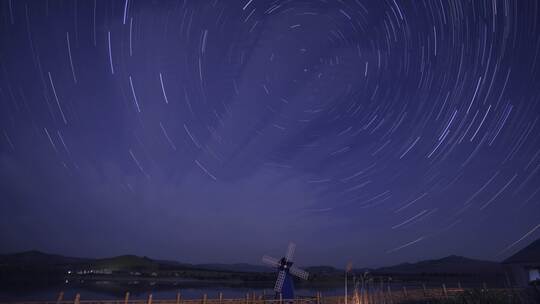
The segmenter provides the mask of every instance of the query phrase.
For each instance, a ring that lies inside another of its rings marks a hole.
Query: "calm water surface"
[[[126,291],[130,291],[130,298],[135,299],[146,299],[148,294],[152,293],[154,299],[174,299],[179,291],[183,299],[201,299],[205,293],[210,298],[218,298],[220,291],[224,298],[245,298],[247,293],[259,295],[274,295],[272,288],[215,286],[205,287],[180,287],[168,286],[164,287],[156,286],[139,286],[131,288],[124,286],[119,286],[113,283],[103,283],[99,285],[81,286],[66,285],[29,288],[20,287],[14,288],[0,288],[0,302],[12,301],[47,300],[56,301],[60,291],[64,291],[64,300],[73,300],[78,292],[81,296],[81,300],[123,299]],[[320,289],[300,288],[296,288],[296,296],[314,296],[319,290],[326,295],[335,295],[343,293],[343,288]]]
[[[53,284],[45,286],[18,285],[14,286],[0,286],[0,302],[17,301],[46,300],[55,301],[62,290],[64,294],[64,300],[72,300],[78,292],[81,296],[81,300],[123,299],[126,291],[130,291],[130,299],[146,299],[151,292],[154,299],[174,299],[179,291],[183,299],[201,299],[205,293],[210,298],[218,298],[220,291],[224,298],[245,298],[247,293],[259,295],[265,294],[271,297],[274,293],[271,286],[250,286],[214,284],[194,286],[189,284],[165,285],[154,284],[147,282],[133,283],[105,281],[99,281],[83,283]],[[318,292],[322,292],[323,296],[344,295],[344,286],[324,287],[296,287],[296,296],[314,296]],[[392,290],[401,291],[405,285],[409,290],[422,288],[421,283],[409,283],[404,285],[400,283],[391,285]],[[462,287],[467,288],[481,288],[481,282],[462,282]],[[426,284],[427,288],[440,288],[442,282],[432,281]],[[456,288],[458,283],[445,281],[447,288]],[[490,282],[488,286],[493,287],[500,284]],[[373,284],[374,289],[380,288],[380,284]],[[350,284],[348,291],[352,291],[354,285]],[[389,287],[385,283],[384,290]]]

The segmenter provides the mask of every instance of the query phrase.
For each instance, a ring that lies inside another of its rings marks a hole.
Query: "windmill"
[[[263,256],[262,260],[265,264],[269,265],[278,269],[278,276],[275,284],[274,291],[279,294],[281,294],[283,299],[294,299],[294,290],[293,279],[291,275],[307,280],[309,275],[307,272],[293,265],[293,261],[292,261],[296,245],[290,242],[285,256],[280,259],[279,260],[269,256]]]

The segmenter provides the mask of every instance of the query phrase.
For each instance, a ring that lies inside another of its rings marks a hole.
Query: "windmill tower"
[[[269,256],[263,256],[262,260],[265,264],[269,265],[278,269],[278,276],[275,285],[274,290],[277,294],[281,294],[283,299],[294,299],[294,288],[293,279],[291,275],[307,280],[309,275],[307,272],[293,265],[293,257],[296,245],[290,242],[285,256],[280,259],[279,260]]]

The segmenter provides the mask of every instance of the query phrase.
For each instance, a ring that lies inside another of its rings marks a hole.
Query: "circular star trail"
[[[128,252],[191,261],[255,261],[261,253],[280,248],[292,238],[303,250],[305,263],[341,264],[348,259],[367,266],[454,253],[496,260],[511,253],[540,233],[540,9],[538,1],[260,1],[134,1],[26,1],[2,0],[0,8],[0,130],[0,240],[8,251],[36,248],[89,256]]]

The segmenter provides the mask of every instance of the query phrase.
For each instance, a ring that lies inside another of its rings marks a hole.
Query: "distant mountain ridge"
[[[540,263],[540,239],[538,239],[508,258],[502,262],[505,263],[529,263],[533,262],[536,263]]]
[[[33,266],[54,265],[59,266],[90,265],[95,268],[106,268],[114,270],[144,270],[151,271],[161,268],[168,268],[195,270],[254,273],[264,273],[273,272],[275,269],[261,265],[256,265],[245,263],[237,263],[231,264],[219,263],[193,264],[162,260],[156,260],[146,257],[141,257],[133,255],[125,255],[108,258],[93,259],[89,258],[68,257],[54,254],[49,254],[34,250],[12,254],[0,254],[0,266],[6,266],[23,265],[29,267]],[[502,272],[502,263],[478,260],[452,255],[439,259],[426,260],[414,263],[406,263],[373,269],[353,269],[357,274],[366,271],[376,274],[419,274],[423,273],[476,274],[480,273],[491,274]],[[304,268],[310,273],[327,274],[333,274],[342,273],[344,270],[329,266],[312,266]]]
[[[221,270],[225,271],[246,272],[272,272],[273,270],[272,268],[262,265],[254,265],[246,263],[235,263],[231,264],[219,263],[211,263],[209,264],[197,264],[193,265],[193,266],[209,270]]]
[[[503,272],[503,267],[501,263],[497,262],[478,260],[455,255],[451,255],[440,259],[427,260],[414,263],[404,263],[392,266],[379,268],[373,271],[379,273],[404,274],[433,274],[437,273],[456,274],[494,274]]]
[[[81,258],[73,257],[67,257],[60,255],[44,253],[36,250],[32,250],[11,254],[0,254],[0,265],[6,264],[13,265],[59,265],[75,263],[85,263],[91,261],[92,259]]]
[[[273,269],[260,265],[254,265],[245,263],[225,264],[218,263],[212,264],[192,264],[166,260],[155,260],[144,256],[142,257],[134,255],[124,255],[107,258],[88,258],[68,257],[60,255],[46,253],[34,250],[10,254],[0,254],[0,266],[23,266],[28,267],[37,266],[41,267],[46,266],[86,266],[92,268],[103,269],[105,268],[113,270],[154,270],[160,267],[167,268],[197,270],[222,271],[243,272],[272,272]]]

